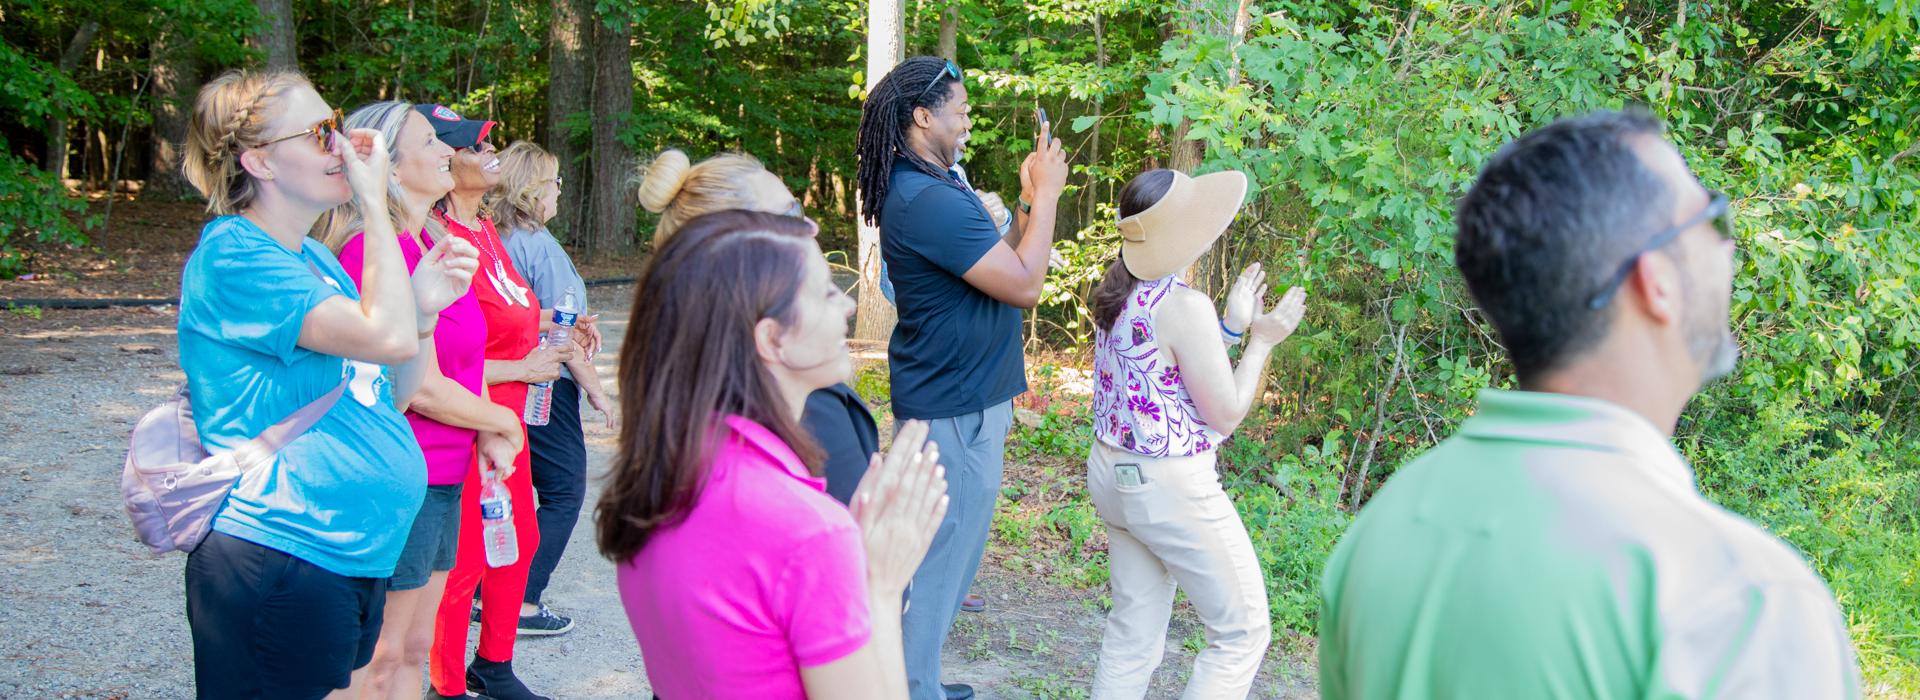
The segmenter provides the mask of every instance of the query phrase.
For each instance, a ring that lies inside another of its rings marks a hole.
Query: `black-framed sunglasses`
[[[960,70],[952,61],[946,61],[944,69],[935,75],[931,81],[924,87],[920,93],[922,97],[930,91],[940,81],[941,77],[950,75],[957,80],[964,80],[963,76]]]
[[[333,136],[339,132],[344,121],[344,112],[336,107],[330,117],[305,130],[268,141],[260,145],[264,147],[305,136],[314,136],[320,149],[325,150],[330,146]]]
[[[1608,304],[1631,273],[1638,260],[1648,253],[1659,249],[1669,244],[1681,234],[1704,222],[1710,221],[1724,240],[1734,240],[1734,226],[1729,197],[1721,192],[1709,191],[1710,201],[1702,211],[1680,224],[1660,232],[1622,263],[1605,286],[1588,300],[1588,307],[1593,310],[1601,309]]]

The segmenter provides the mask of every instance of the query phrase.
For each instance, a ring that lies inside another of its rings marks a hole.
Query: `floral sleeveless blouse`
[[[1224,438],[1205,424],[1182,380],[1179,368],[1162,355],[1156,340],[1154,312],[1174,289],[1188,286],[1176,276],[1137,283],[1113,327],[1096,331],[1095,340],[1093,408],[1096,438],[1113,447],[1149,457],[1188,457],[1214,449]]]

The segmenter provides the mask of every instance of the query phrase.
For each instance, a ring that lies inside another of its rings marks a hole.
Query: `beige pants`
[[[1245,527],[1219,483],[1214,452],[1183,458],[1148,458],[1110,447],[1096,440],[1088,461],[1088,487],[1095,509],[1109,529],[1113,608],[1108,617],[1092,690],[1094,700],[1145,698],[1153,672],[1162,659],[1176,588],[1184,590],[1206,629],[1207,646],[1196,657],[1193,672],[1181,697],[1190,700],[1220,700],[1246,697],[1271,637],[1267,600],[1259,564]],[[1139,486],[1120,486],[1115,476],[1118,465],[1138,465],[1143,480]]]

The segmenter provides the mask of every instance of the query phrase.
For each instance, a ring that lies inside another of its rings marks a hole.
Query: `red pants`
[[[512,659],[517,626],[531,562],[540,544],[528,451],[524,450],[516,457],[514,473],[505,480],[511,499],[511,519],[515,527],[519,557],[506,567],[490,568],[486,564],[478,502],[482,484],[477,458],[470,470],[462,496],[460,526],[456,562],[448,577],[445,593],[436,616],[436,631],[430,657],[430,676],[433,687],[444,695],[463,695],[467,689],[465,655],[473,596],[476,586],[481,590],[481,630],[476,655],[499,663]]]

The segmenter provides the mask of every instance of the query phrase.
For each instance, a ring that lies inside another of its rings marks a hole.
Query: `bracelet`
[[[1233,331],[1225,325],[1224,320],[1222,320],[1220,324],[1221,330],[1229,337],[1237,340],[1245,336],[1245,332],[1235,332]]]

